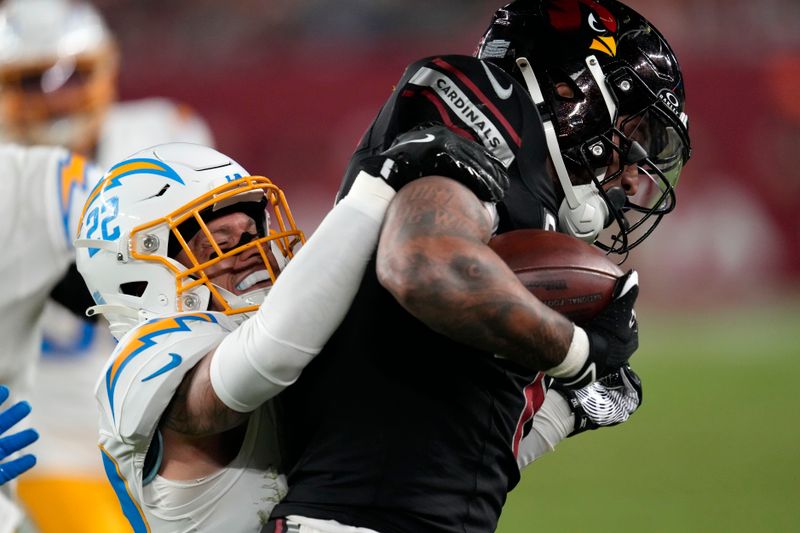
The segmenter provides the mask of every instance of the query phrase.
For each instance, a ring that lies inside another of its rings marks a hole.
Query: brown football
[[[595,316],[611,302],[617,280],[624,272],[603,251],[576,238],[562,233],[542,230],[526,229],[508,232],[497,236],[490,240],[489,245],[508,265],[527,289],[549,307],[565,315],[578,324],[585,323]]]

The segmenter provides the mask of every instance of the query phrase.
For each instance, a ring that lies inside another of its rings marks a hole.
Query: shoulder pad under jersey
[[[390,147],[397,135],[428,123],[439,123],[480,142],[508,167],[511,181],[520,181],[541,201],[555,207],[552,180],[546,176],[545,165],[547,155],[541,119],[526,89],[512,77],[494,64],[469,56],[450,55],[425,58],[409,66],[390,97],[362,139],[351,161],[337,198],[343,198],[361,168],[361,161]]]
[[[150,440],[160,418],[186,373],[194,367],[200,359],[213,350],[236,325],[222,313],[203,312],[179,314],[149,320],[130,331],[122,338],[99,378],[95,391],[105,420],[114,427],[110,429],[122,439],[129,442],[143,438]]]

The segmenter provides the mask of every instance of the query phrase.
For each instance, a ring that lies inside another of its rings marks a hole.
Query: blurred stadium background
[[[522,484],[512,493],[501,523],[501,533],[540,531],[796,531],[800,525],[800,456],[795,371],[800,370],[800,170],[800,30],[800,3],[795,0],[628,0],[629,4],[654,22],[676,48],[686,76],[694,155],[681,180],[677,210],[630,264],[639,268],[643,287],[639,311],[642,324],[642,346],[634,361],[645,382],[645,405],[628,425],[573,438],[525,472]],[[235,157],[252,172],[265,174],[282,186],[300,223],[310,234],[330,206],[350,153],[409,61],[436,53],[471,53],[499,0],[337,0],[227,0],[100,0],[96,3],[119,38],[122,54],[121,98],[165,96],[184,101],[209,121],[221,150]]]

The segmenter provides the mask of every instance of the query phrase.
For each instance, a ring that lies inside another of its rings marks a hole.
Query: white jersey
[[[97,382],[96,393],[100,411],[100,446],[105,470],[134,532],[196,533],[228,531],[239,533],[258,533],[275,505],[286,492],[286,479],[276,471],[279,458],[274,416],[268,403],[251,415],[242,447],[232,463],[215,474],[196,480],[176,482],[153,476],[158,467],[145,462],[149,448],[159,443],[157,428],[160,418],[187,372],[237,326],[233,321],[222,313],[204,312],[178,314],[150,320],[136,327],[124,336],[110,357]]]
[[[115,344],[103,319],[94,325],[86,323],[62,307],[49,302],[45,311],[45,342],[44,356],[37,370],[36,383],[32,401],[35,406],[31,416],[32,423],[44,437],[31,448],[37,455],[38,465],[31,475],[84,476],[102,476],[102,466],[96,454],[96,409],[92,392],[95,379]],[[114,164],[143,148],[166,142],[176,141],[210,145],[214,142],[209,129],[201,118],[186,107],[163,98],[150,98],[116,103],[108,111],[100,133],[94,163],[104,172]]]
[[[9,384],[14,396],[29,398],[35,362],[41,352],[42,334],[42,310],[49,293],[66,271],[74,256],[72,242],[86,197],[101,175],[100,171],[87,163],[85,159],[60,148],[0,145],[0,179],[3,183],[0,198],[0,295],[0,336],[2,343],[0,350],[0,382]]]

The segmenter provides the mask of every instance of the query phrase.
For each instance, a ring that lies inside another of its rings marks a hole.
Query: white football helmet
[[[108,319],[112,334],[119,338],[135,325],[153,316],[179,312],[208,310],[212,301],[215,309],[242,320],[259,306],[268,290],[263,288],[235,294],[213,283],[205,270],[224,260],[257,249],[265,268],[256,274],[260,281],[274,280],[305,236],[296,226],[282,191],[265,177],[251,176],[236,162],[212,148],[188,143],[169,143],[143,150],[112,167],[90,194],[82,214],[76,242],[77,266],[97,304],[87,314],[102,314]],[[257,235],[249,241],[242,239],[237,244],[223,248],[217,243],[207,225],[215,218],[233,212],[243,212],[255,220]],[[187,244],[197,232],[203,232],[214,252],[209,260],[201,263]],[[191,264],[187,267],[175,258],[182,250]]]
[[[27,144],[61,145],[86,154],[94,147],[105,112],[115,99],[118,68],[118,52],[113,37],[96,9],[84,1],[54,0],[6,0],[0,7],[0,128],[3,140]]]

